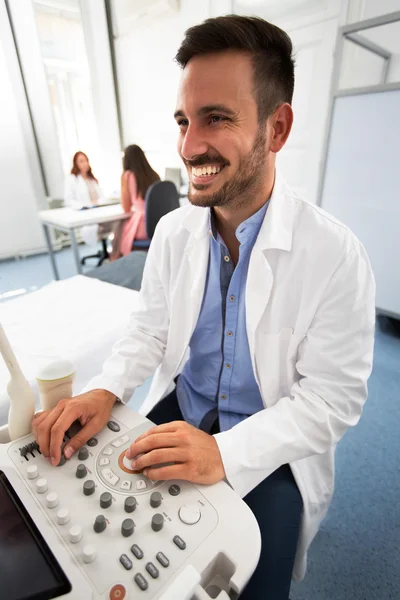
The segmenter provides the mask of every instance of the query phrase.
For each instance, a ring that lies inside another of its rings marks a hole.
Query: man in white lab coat
[[[179,133],[178,149],[190,177],[189,205],[166,215],[159,224],[147,258],[138,308],[133,313],[125,337],[115,345],[101,375],[90,383],[90,390],[35,418],[33,427],[43,453],[58,465],[63,432],[78,417],[85,427],[64,449],[67,458],[106,423],[115,400],[128,401],[132,391],[157,369],[152,388],[140,411],[159,425],[137,439],[127,453],[154,480],[180,479],[209,484],[225,478],[254,511],[262,532],[262,551],[259,565],[241,598],[246,599],[287,600],[291,577],[301,579],[305,574],[307,550],[329,506],[333,494],[335,446],[347,429],[358,422],[366,396],[372,361],[374,330],[374,281],[364,247],[346,227],[315,206],[307,203],[289,188],[274,167],[276,156],[289,136],[293,118],[291,105],[294,77],[291,41],[283,31],[260,19],[230,16],[211,19],[189,30],[176,56],[182,71],[175,116]],[[167,462],[175,463],[164,467],[152,467]]]

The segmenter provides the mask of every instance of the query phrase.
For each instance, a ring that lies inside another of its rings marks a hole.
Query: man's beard
[[[266,138],[264,131],[260,130],[258,133],[252,148],[249,154],[241,159],[236,173],[229,181],[225,182],[221,188],[212,194],[202,194],[192,193],[192,183],[188,195],[189,201],[194,205],[204,207],[211,207],[234,206],[237,208],[245,205],[251,203],[254,196],[259,190],[266,170],[266,152],[265,148]],[[225,164],[228,162],[221,157],[202,155],[199,160],[190,162],[190,166],[200,166],[206,164]],[[195,189],[199,191],[204,187],[200,184],[196,184]]]

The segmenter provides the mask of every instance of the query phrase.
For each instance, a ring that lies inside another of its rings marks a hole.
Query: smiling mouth
[[[205,166],[193,167],[191,169],[192,181],[196,184],[205,184],[210,182],[214,180],[224,168],[224,165],[203,165]]]

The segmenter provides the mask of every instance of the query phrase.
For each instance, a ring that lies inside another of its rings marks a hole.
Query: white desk
[[[98,207],[80,211],[69,208],[61,208],[57,209],[40,211],[39,216],[43,227],[53,271],[56,280],[60,279],[56,263],[49,230],[50,227],[64,231],[70,234],[75,261],[78,274],[82,273],[82,270],[76,237],[75,233],[75,229],[85,226],[122,220],[130,217],[130,214],[124,212],[120,204],[111,204],[107,206]]]
[[[79,275],[65,280],[51,283],[36,291],[1,304],[1,322],[26,378],[34,389],[37,401],[38,397],[35,377],[38,370],[53,359],[61,356],[70,360],[76,365],[76,374],[73,388],[74,394],[79,393],[90,379],[101,372],[101,365],[110,353],[113,345],[123,333],[139,296],[139,292]],[[0,355],[0,425],[6,423],[9,405],[6,386],[10,376]]]

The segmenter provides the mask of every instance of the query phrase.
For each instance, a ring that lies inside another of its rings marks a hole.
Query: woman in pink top
[[[116,233],[113,246],[112,260],[131,253],[134,240],[144,240],[148,239],[146,228],[145,215],[145,202],[144,200],[148,187],[153,183],[160,180],[159,176],[151,167],[142,149],[136,145],[130,145],[125,149],[123,163],[123,167],[124,171],[121,177],[121,203],[125,212],[132,213],[131,217],[123,222],[121,226],[120,232]]]

